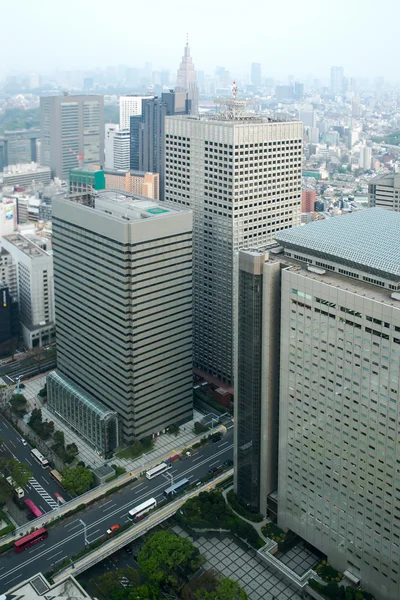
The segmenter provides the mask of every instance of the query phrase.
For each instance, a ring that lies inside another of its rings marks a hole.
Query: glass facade
[[[106,456],[112,452],[119,444],[118,420],[117,413],[108,409],[81,389],[64,375],[53,371],[47,378],[48,402],[48,407],[74,430],[88,443]]]
[[[261,380],[262,324],[262,275],[255,275],[240,270],[239,275],[239,309],[238,332],[238,370],[239,374],[236,393],[238,438],[237,461],[237,493],[240,500],[249,510],[260,512],[260,492],[259,488],[260,476],[260,432],[261,410]]]

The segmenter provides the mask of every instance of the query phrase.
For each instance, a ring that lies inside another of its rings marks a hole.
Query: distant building
[[[304,84],[300,82],[295,81],[294,86],[294,98],[298,100],[302,99],[304,96]]]
[[[104,171],[102,170],[86,170],[77,168],[79,169],[71,169],[69,173],[69,194],[76,195],[89,193],[95,190],[99,191],[105,189],[106,185]]]
[[[107,124],[105,126],[105,169],[117,169],[128,170],[130,167],[130,133],[129,129],[119,129],[119,125]]]
[[[17,228],[17,204],[15,198],[3,197],[3,199],[0,195],[0,245],[1,243],[1,237],[13,233]]]
[[[370,207],[380,207],[396,211],[400,211],[400,173],[380,175],[371,179],[368,184],[368,199]]]
[[[261,64],[259,63],[252,63],[251,68],[251,83],[258,88],[261,86]]]
[[[104,172],[106,184],[106,189],[117,189],[156,200],[159,200],[159,173],[149,173],[138,171],[127,171],[105,170]]]
[[[35,182],[38,182],[46,184],[50,183],[51,177],[51,171],[50,167],[39,165],[35,163],[10,165],[0,174],[0,187],[19,187],[26,188],[30,186]]]
[[[40,129],[33,129],[29,129],[12,131],[5,131],[4,135],[0,136],[0,173],[6,167],[10,165],[17,164],[36,162],[40,163],[37,154],[37,143],[40,138]]]
[[[372,155],[372,148],[364,144],[360,146],[360,150],[359,165],[360,169],[367,170],[371,169]]]
[[[44,238],[40,239],[33,237],[29,238],[16,233],[2,238],[2,247],[11,255],[16,267],[18,292],[19,314],[23,339],[27,348],[42,347],[54,341],[55,335],[54,300],[53,281],[53,262],[51,253],[46,250],[46,243],[51,247],[49,242]]]
[[[78,167],[83,168],[93,165],[103,165],[104,161],[104,97],[99,95],[65,95],[40,97],[41,139],[41,164],[51,168],[52,176],[67,180],[69,170]]]
[[[189,210],[119,191],[107,191],[97,192],[91,206],[65,199],[53,201],[53,223],[58,372],[48,377],[48,404],[69,423],[73,420],[73,426],[94,447],[107,454],[124,441],[128,443],[159,432],[172,423],[182,423],[192,418],[192,216]],[[110,423],[107,430],[101,425],[105,418]],[[79,297],[79,311],[74,300]],[[115,423],[119,420],[122,435]]]
[[[120,96],[120,119],[119,126],[121,130],[128,129],[129,131],[130,125],[130,118],[133,116],[142,115],[142,100],[150,99],[154,96],[150,95],[152,94],[146,95],[129,94]]]
[[[191,103],[186,92],[171,91],[162,94],[161,98],[156,97],[143,100],[142,115],[131,118],[130,133],[130,170],[160,173],[160,199],[164,199],[164,194],[165,132],[165,117],[173,115],[188,115],[191,110]]]
[[[199,92],[197,84],[197,78],[195,69],[192,58],[190,55],[190,49],[187,41],[181,63],[177,73],[177,78],[175,91],[187,93],[188,97],[191,102],[191,112],[193,115],[197,115],[199,110]]]
[[[281,101],[293,99],[294,95],[294,90],[292,85],[278,85],[275,89],[275,95],[277,100]]]
[[[333,93],[342,94],[344,86],[344,82],[343,67],[331,66],[331,90]]]
[[[314,206],[316,199],[316,190],[312,189],[303,189],[302,191],[301,212],[304,213],[310,213],[314,211]]]

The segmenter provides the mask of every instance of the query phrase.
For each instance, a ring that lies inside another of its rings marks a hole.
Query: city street
[[[58,485],[49,475],[49,469],[44,469],[36,462],[31,454],[31,447],[28,443],[25,447],[21,441],[21,436],[1,415],[0,420],[0,435],[3,439],[3,448],[0,452],[5,456],[11,458],[15,458],[21,462],[25,462],[33,473],[33,477],[25,488],[25,498],[30,498],[37,507],[44,513],[51,511],[58,506],[55,493],[60,494],[67,502],[72,497]]]
[[[171,485],[171,476],[175,482],[184,477],[188,478],[192,484],[195,483],[208,473],[210,468],[218,467],[233,456],[233,427],[216,444],[210,443],[185,460],[177,461],[167,475],[163,474],[151,480],[143,478],[88,508],[81,513],[49,529],[49,538],[19,554],[12,550],[2,556],[0,564],[0,593],[4,593],[13,585],[40,571],[46,573],[58,563],[75,554],[83,548],[85,542],[83,521],[85,525],[88,543],[92,543],[106,535],[106,530],[114,524],[122,525],[128,521],[127,512],[153,496],[158,501],[162,500],[164,490]]]

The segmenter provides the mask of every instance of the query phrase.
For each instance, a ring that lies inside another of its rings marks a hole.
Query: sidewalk
[[[251,525],[255,528],[262,539],[267,540],[271,539],[262,533],[261,529],[267,524],[272,521],[267,517],[261,522],[256,522],[249,520],[235,511],[229,503],[227,499],[227,493],[231,490],[233,490],[233,486],[232,486],[222,491],[222,493],[227,503],[233,512],[241,519]]]
[[[120,459],[115,456],[111,459],[105,460],[90,446],[82,440],[82,438],[71,430],[47,408],[42,399],[38,394],[45,384],[46,376],[40,376],[29,380],[25,381],[25,388],[21,391],[27,399],[28,403],[28,411],[30,412],[35,408],[41,408],[43,417],[43,420],[53,421],[56,429],[64,431],[66,444],[75,443],[79,450],[78,460],[82,461],[91,468],[96,468],[105,464],[114,464],[124,468],[128,471],[143,471],[145,464],[151,463],[156,464],[176,453],[198,440],[200,436],[194,434],[193,429],[194,423],[201,420],[204,415],[194,409],[193,420],[180,427],[180,432],[175,438],[175,435],[163,434],[155,441],[154,449],[135,459]],[[25,420],[27,421],[30,415],[26,415]],[[214,429],[206,433],[211,433]]]

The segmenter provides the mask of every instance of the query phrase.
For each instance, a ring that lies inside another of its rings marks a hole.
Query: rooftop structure
[[[354,269],[363,270],[381,277],[400,282],[400,214],[393,214],[378,208],[373,208],[346,215],[341,218],[314,222],[303,227],[295,228],[277,233],[275,239],[286,248],[294,250],[301,248],[304,254],[316,255],[323,259],[338,261]]]
[[[73,576],[69,576],[61,582],[53,584],[49,584],[48,580],[40,573],[14,586],[7,591],[5,595],[1,596],[1,600],[50,600],[83,600],[91,598],[85,591]]]

